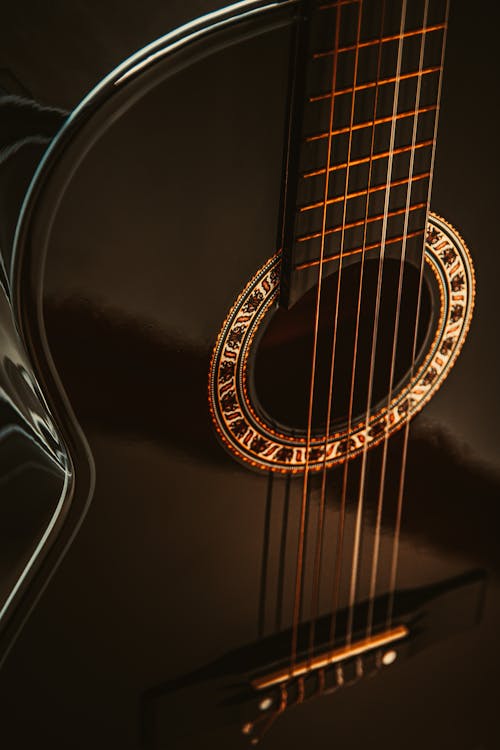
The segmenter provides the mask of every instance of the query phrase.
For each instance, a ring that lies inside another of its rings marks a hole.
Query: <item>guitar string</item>
[[[309,476],[309,456],[311,437],[316,373],[318,336],[323,272],[323,260],[325,247],[327,207],[330,174],[327,167],[325,175],[322,227],[323,229],[320,248],[320,261],[318,271],[318,289],[316,299],[315,319],[308,412],[307,432],[305,450],[305,462],[299,525],[299,536],[296,565],[295,590],[293,608],[293,615],[291,649],[290,674],[293,673],[297,657],[298,633],[302,596],[302,591],[304,560],[304,545],[306,512],[308,504]],[[334,53],[332,61],[331,86],[332,94],[330,102],[329,121],[329,134],[327,147],[326,166],[330,165],[332,150],[332,135],[335,106],[335,99],[334,94],[337,79],[338,53]],[[339,45],[342,5],[337,3],[335,14],[335,36],[334,49],[338,50]]]
[[[348,450],[352,426],[352,419],[354,399],[354,391],[361,311],[361,307],[368,232],[368,221],[370,202],[370,188],[372,180],[373,166],[373,158],[375,150],[376,120],[379,97],[379,88],[377,84],[374,94],[372,116],[373,123],[371,131],[370,152],[367,187],[365,203],[365,220],[361,252],[360,271],[360,278],[358,288],[357,307],[349,400],[346,439],[346,454]],[[347,481],[350,462],[345,460],[343,466],[341,496],[337,529],[336,549],[333,576],[332,599],[332,618],[330,626],[329,640],[332,650],[335,644],[337,621],[337,613],[340,601],[340,586],[342,570],[342,556],[345,526],[345,515],[347,496]],[[382,5],[377,56],[377,65],[376,82],[380,81],[382,66],[382,55],[386,9],[386,0],[382,0]]]
[[[402,454],[402,460],[399,480],[394,538],[390,569],[389,591],[386,622],[387,628],[391,626],[393,618],[394,603],[401,530],[402,512],[410,427],[410,420],[407,420],[404,427]],[[437,102],[438,106],[436,112],[434,127],[434,141],[432,149],[428,195],[428,205],[426,215],[426,228],[430,209],[430,198],[432,190],[437,138],[437,133],[442,90],[444,59],[447,35],[450,0],[446,0],[445,23],[443,34]],[[412,364],[410,370],[410,381],[413,377],[417,353],[418,332],[420,320],[421,302],[425,262],[425,252],[423,252],[420,265],[417,304],[414,334],[412,348]]]
[[[385,194],[384,209],[384,218],[382,228],[380,254],[378,268],[377,288],[371,349],[368,387],[364,425],[367,426],[370,417],[374,375],[374,369],[378,335],[383,271],[385,252],[385,241],[387,236],[390,190],[389,185],[392,178],[396,130],[397,122],[395,118],[398,108],[404,39],[403,37],[407,11],[407,0],[403,0],[400,27],[400,36],[398,44],[395,91],[393,106],[393,117],[391,125],[390,144],[386,182],[388,187]],[[363,447],[360,480],[355,521],[351,575],[349,588],[348,609],[346,632],[346,645],[350,645],[352,641],[356,592],[359,572],[362,525],[367,467],[367,446],[366,440]]]
[[[412,149],[410,153],[409,174],[408,185],[406,191],[406,208],[403,231],[403,237],[398,279],[395,321],[391,355],[391,362],[386,410],[385,432],[382,453],[382,457],[378,495],[372,560],[369,589],[366,637],[372,635],[376,587],[380,555],[381,529],[386,483],[387,464],[389,440],[389,411],[393,393],[400,321],[407,243],[415,161],[415,148],[419,119],[419,110],[422,88],[422,77],[420,74],[417,79],[416,95],[412,134]],[[424,31],[421,36],[419,59],[419,72],[421,73],[423,69],[427,36],[425,32],[428,18],[429,0],[425,0],[422,27]]]
[[[279,548],[276,593],[275,626],[276,631],[281,630],[283,617],[284,595],[285,580],[286,560],[287,543],[290,509],[291,481],[291,474],[287,474],[285,480],[285,485],[283,503],[283,512]]]
[[[363,13],[363,0],[360,0],[358,7],[356,38],[356,47],[354,59],[353,82],[354,89],[351,101],[350,122],[347,156],[347,164],[344,189],[344,195],[338,276],[337,281],[331,358],[330,363],[328,394],[325,428],[324,451],[317,527],[316,534],[316,546],[313,571],[313,580],[311,598],[311,622],[309,636],[309,660],[313,657],[316,628],[316,621],[318,617],[324,522],[326,495],[326,472],[327,449],[330,433],[330,423],[332,410],[333,398],[334,367],[336,350],[343,262],[343,256],[345,244],[345,230],[348,200],[347,196],[349,191],[350,163],[352,148],[356,96],[355,91],[358,75],[359,51]],[[327,206],[329,202],[327,198]]]
[[[273,472],[269,471],[267,478],[267,483],[264,518],[263,549],[262,556],[260,582],[260,592],[258,618],[258,639],[261,640],[264,636],[265,632],[267,609],[267,596],[269,585],[269,566],[270,550],[271,528],[273,498],[274,482]]]

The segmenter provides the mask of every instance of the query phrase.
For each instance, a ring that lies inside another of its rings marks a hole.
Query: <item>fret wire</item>
[[[388,157],[391,153],[395,154],[399,154],[407,152],[411,150],[413,146],[409,145],[372,155],[373,160],[377,160]],[[302,178],[306,179],[326,173],[326,168],[303,173]],[[416,144],[414,149],[419,149],[433,145],[435,139],[427,139]],[[363,157],[349,162],[351,166],[367,163],[370,161],[370,157]],[[331,166],[328,171],[331,172],[340,170],[346,168],[348,164],[347,161],[339,164]]]
[[[324,235],[330,235],[341,231],[347,229],[355,228],[359,226],[364,226],[366,219],[362,219],[340,226],[328,229],[323,232],[300,236],[297,238],[297,242],[304,242],[321,237]],[[406,213],[406,208],[392,210],[385,214],[384,213],[369,217],[366,221],[366,223],[372,223],[383,220],[385,215],[390,218]],[[410,207],[408,211],[413,211],[427,207],[427,201],[416,204]]]
[[[409,110],[398,114],[395,119],[391,116],[381,117],[371,121],[367,121],[353,125],[352,130],[360,130],[377,125],[392,122],[393,119],[399,120],[416,115],[414,110]],[[306,137],[304,142],[313,142],[327,138],[330,133],[327,131],[315,135]],[[417,113],[419,115],[431,111],[437,111],[437,105],[430,105],[425,107],[420,108]],[[333,131],[332,130],[331,135],[338,135],[347,133],[352,129],[347,126]]]
[[[445,23],[441,23],[424,29],[418,29],[405,32],[402,36],[402,38],[407,38],[423,34],[425,34],[445,29]],[[383,38],[382,40],[376,39],[369,40],[360,43],[359,48],[367,48],[378,45],[380,41],[383,43],[387,43],[399,40],[400,36],[401,35],[395,34]],[[324,58],[333,54],[333,50],[325,50],[325,51],[314,53],[312,59],[315,60]],[[343,53],[355,50],[357,45],[349,45],[340,48],[337,52]]]
[[[354,87],[350,87],[338,90],[333,93],[320,94],[309,98],[309,103],[313,103],[321,101],[329,100],[332,96],[335,97],[362,90],[367,90],[373,87],[386,85],[398,81],[407,80],[441,71],[441,66],[433,66],[420,71],[415,71],[397,76],[392,76],[382,80],[377,84],[377,82],[371,81],[363,84],[359,84]]]
[[[354,4],[359,4],[360,0],[336,0],[336,2],[320,5],[318,9],[320,10],[325,10],[337,8],[341,6],[349,5]]]
[[[363,197],[386,189],[387,185],[386,183],[374,186],[373,186],[368,189],[361,190],[345,195],[346,200],[353,199],[359,197]],[[318,208],[324,205],[322,201],[315,203],[300,207],[300,212],[304,212]],[[407,184],[410,180],[410,178],[404,178],[390,182],[389,188],[391,188]],[[429,177],[431,172],[425,172],[423,173],[415,174],[411,179],[412,182],[420,181]],[[344,201],[344,194],[330,199],[327,201],[327,205],[338,203]]]
[[[315,267],[322,262],[323,264],[337,260],[341,257],[339,254],[329,256],[325,256],[322,261],[318,260],[308,261],[298,264],[294,268],[295,271],[300,271]],[[348,251],[343,253],[343,257],[346,257],[379,248],[381,243],[379,241],[374,243]],[[404,240],[404,234],[396,237],[387,239],[385,243],[386,246]],[[406,238],[409,239],[425,234],[423,229],[406,234]]]

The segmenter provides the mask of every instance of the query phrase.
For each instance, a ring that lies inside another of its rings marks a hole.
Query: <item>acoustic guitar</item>
[[[496,103],[493,99],[494,29],[481,14],[444,0],[248,0],[211,12],[146,44],[147,22],[117,19],[121,63],[94,85],[77,105],[68,93],[47,104],[16,57],[0,76],[0,191],[2,198],[1,332],[2,540],[0,589],[2,745],[15,750],[38,747],[53,750],[281,748],[496,750],[499,746],[497,674],[500,660],[498,410],[496,332],[498,263],[493,229],[484,217],[495,196],[487,172],[495,173]],[[468,58],[466,34],[480,45]]]

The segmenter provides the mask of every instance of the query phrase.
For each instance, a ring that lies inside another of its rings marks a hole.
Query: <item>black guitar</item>
[[[66,749],[308,747],[495,750],[500,744],[497,720],[500,610],[497,530],[499,494],[496,324],[495,180],[497,172],[494,23],[447,0],[246,0],[163,34],[180,10],[155,7],[141,18],[78,9],[45,31],[47,59],[57,61],[63,39],[74,42],[74,67],[63,76],[27,62],[26,47],[17,46],[0,65],[1,326],[0,425],[2,544],[0,587],[2,741],[5,747]],[[20,34],[13,8],[5,24],[9,41]]]

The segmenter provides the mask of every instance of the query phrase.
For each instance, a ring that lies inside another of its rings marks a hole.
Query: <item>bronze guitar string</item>
[[[355,93],[353,93],[351,104],[349,136],[347,158],[348,165],[345,180],[340,251],[340,261],[337,280],[335,308],[333,327],[332,352],[330,366],[327,409],[325,427],[324,456],[322,474],[319,513],[316,535],[316,550],[314,564],[311,603],[312,616],[309,637],[309,659],[313,659],[315,636],[315,625],[319,609],[319,586],[321,566],[321,559],[326,490],[326,461],[327,447],[330,435],[335,355],[336,350],[343,262],[343,255],[345,244],[345,232],[349,225],[346,224],[347,206],[347,196],[349,189],[350,168],[349,164],[352,150],[353,126],[355,114]],[[361,0],[358,6],[356,40],[359,45],[361,35],[361,27],[363,12],[363,0]],[[357,81],[359,58],[359,46],[355,53],[353,77],[354,89]],[[325,215],[328,205],[328,200],[326,195],[324,210]]]
[[[387,402],[388,408],[391,403],[394,385],[395,369],[399,331],[404,273],[407,245],[407,238],[412,191],[412,180],[415,162],[415,146],[417,139],[417,133],[422,85],[422,78],[420,75],[417,80],[416,100],[412,134],[412,149],[410,153],[409,179],[406,197],[406,208],[402,247],[399,269],[396,310],[391,358],[391,364]],[[377,509],[368,600],[368,611],[366,631],[366,638],[371,636],[373,627],[374,605],[379,563],[381,528],[386,478],[388,449],[388,422],[386,422],[382,454],[379,488],[377,500]],[[425,30],[428,18],[429,0],[425,1],[422,27],[424,31],[421,37],[420,48],[419,69],[423,70],[425,52],[426,36]]]
[[[397,121],[394,118],[391,124],[390,145],[387,169],[387,186],[384,204],[384,215],[381,244],[378,266],[377,291],[376,296],[369,375],[368,390],[366,402],[366,409],[365,424],[370,420],[376,349],[378,334],[382,285],[382,278],[385,253],[385,242],[387,235],[390,190],[389,186],[392,176]],[[364,491],[367,467],[367,451],[365,443],[362,453],[359,490],[355,520],[352,562],[350,581],[349,585],[348,612],[346,631],[346,645],[350,645],[352,641],[355,603],[360,555],[363,513],[364,509]],[[402,7],[396,71],[396,81],[393,105],[393,118],[397,113],[399,100],[401,71],[404,42],[402,36],[405,26],[407,11],[407,0],[403,0]]]
[[[360,276],[358,291],[356,321],[352,363],[347,425],[347,440],[349,443],[351,431],[354,400],[354,390],[361,311],[361,305],[367,244],[368,219],[370,204],[370,189],[372,178],[376,127],[375,123],[379,97],[379,87],[376,85],[373,106],[373,122],[371,137],[368,178],[365,205],[365,221],[363,237],[363,245],[361,249]],[[347,482],[349,461],[345,461],[343,468],[343,472],[337,534],[332,593],[332,618],[329,637],[331,648],[335,648],[336,628],[337,622],[336,615],[339,605],[341,576],[342,572],[342,554],[344,538],[347,491]],[[383,0],[380,24],[380,38],[377,57],[377,66],[376,81],[380,80],[382,60],[382,43],[386,11],[386,0]]]
[[[403,501],[409,438],[409,421],[404,425],[401,468],[399,480],[396,517],[390,572],[389,591],[389,596],[386,621],[391,624],[393,617],[393,613],[399,551]],[[419,272],[419,283],[412,352],[411,377],[413,375],[417,353],[418,332],[425,261],[425,254],[423,252]],[[441,59],[441,70],[439,78],[437,100],[439,112],[442,92],[443,73],[449,14],[450,0],[447,0],[446,4]],[[436,116],[434,127],[434,142],[432,150],[428,193],[429,199],[431,194],[435,160],[438,122],[438,117]],[[430,209],[428,205],[426,220],[426,227]]]
[[[323,265],[321,261],[318,270],[318,288],[316,301],[315,322],[311,371],[307,431],[305,451],[305,461],[300,516],[296,571],[295,591],[293,613],[290,670],[292,674],[296,663],[297,653],[298,628],[301,608],[305,526],[308,495],[309,457],[311,439],[317,351]],[[327,204],[329,185],[329,172],[326,170],[324,192],[324,203],[322,223],[323,231],[320,250],[320,262],[324,256],[327,213]],[[332,149],[332,135],[335,107],[335,99],[333,95],[330,102],[329,121],[329,128],[330,134],[328,138],[326,165],[330,164]],[[339,3],[336,8],[335,16],[336,24],[334,48],[338,50],[339,44],[342,3]],[[332,62],[331,87],[334,93],[337,78],[338,54],[334,54]]]

